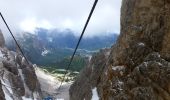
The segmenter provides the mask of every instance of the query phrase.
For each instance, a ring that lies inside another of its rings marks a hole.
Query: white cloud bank
[[[40,27],[49,29],[56,28],[60,29],[61,30],[69,28],[74,31],[78,33],[80,33],[84,25],[92,6],[94,2],[94,0],[0,0],[0,10],[6,19],[6,20],[13,31],[17,32],[26,31],[33,32],[36,27]],[[120,27],[120,14],[121,0],[99,0],[98,4],[92,17],[88,27],[87,28],[86,35],[90,35],[89,36],[98,34],[104,32],[114,32],[119,33]],[[4,25],[0,19],[0,28],[3,31],[7,32],[7,31]]]

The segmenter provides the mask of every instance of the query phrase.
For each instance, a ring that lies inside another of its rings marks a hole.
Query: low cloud
[[[33,32],[36,27],[40,27],[48,29],[59,28],[57,29],[63,30],[68,28],[74,31],[76,32],[74,33],[80,34],[81,30],[82,30],[84,25],[92,6],[94,1],[92,0],[0,0],[0,10],[6,19],[13,32],[17,33],[21,33],[23,31],[28,31]],[[99,0],[98,4],[92,17],[88,27],[87,28],[86,35],[89,36],[97,35],[104,32],[112,32],[119,33],[120,27],[120,12],[121,0]],[[0,21],[0,28],[3,32],[7,33],[7,30],[4,25],[1,19]]]

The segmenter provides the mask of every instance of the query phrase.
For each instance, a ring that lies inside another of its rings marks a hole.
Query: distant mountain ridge
[[[26,32],[21,35],[23,36],[20,36],[16,37],[24,52],[30,61],[32,61],[32,62],[42,66],[48,66],[48,65],[52,66],[57,64],[61,65],[61,62],[69,60],[67,58],[71,56],[78,41],[79,37],[74,35],[75,33],[72,31],[71,30],[59,31],[57,29],[53,30],[48,30],[40,28],[38,28],[35,32],[35,34],[33,34]],[[115,42],[118,36],[117,34],[111,33],[107,35],[88,37],[83,38],[80,44],[79,48],[77,52],[77,56],[84,59],[88,56],[102,48],[104,48],[111,47]],[[16,48],[15,45],[11,42],[10,42],[6,45],[13,50],[17,49]]]
[[[58,31],[57,29],[53,30],[48,30],[40,28],[38,28],[35,33],[35,34],[42,43],[47,45],[49,49],[50,47],[55,48],[67,48],[65,47],[70,48],[75,48],[76,45],[79,38],[79,36],[75,36],[74,34],[75,34],[74,32],[68,29],[63,31]],[[100,49],[104,47],[110,47],[116,40],[118,36],[118,35],[114,33],[110,33],[106,35],[103,35],[107,33],[105,33],[104,32],[102,36],[85,37],[83,38],[79,47],[79,49],[83,49],[92,50]]]

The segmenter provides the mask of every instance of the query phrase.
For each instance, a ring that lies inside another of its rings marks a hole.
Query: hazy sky
[[[94,2],[94,0],[0,0],[0,10],[3,15],[6,19],[7,22],[11,28],[13,32],[18,33],[23,31],[34,32],[35,27],[40,27],[48,29],[58,28],[59,30],[63,30],[68,28],[76,32],[77,32],[77,34],[81,32],[89,13]],[[98,4],[92,17],[88,27],[87,28],[86,35],[91,36],[99,34],[105,32],[112,32],[119,33],[120,27],[120,14],[121,0],[99,0]],[[0,20],[0,29],[8,35],[7,30],[4,26],[1,19]]]

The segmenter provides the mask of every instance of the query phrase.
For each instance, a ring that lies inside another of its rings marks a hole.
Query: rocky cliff
[[[121,32],[116,44],[112,47],[110,53],[106,52],[101,52],[94,56],[87,67],[82,71],[80,75],[70,89],[70,96],[71,100],[91,100],[93,97],[93,89],[97,87],[98,98],[101,100],[170,100],[170,0],[122,0],[121,17]]]
[[[5,46],[5,41],[2,32],[0,32],[0,100],[37,100],[41,100],[42,94],[41,96],[41,91],[39,81],[38,83],[37,77],[35,73],[33,65],[30,63],[28,64],[22,56],[18,53],[11,51],[8,50]]]

